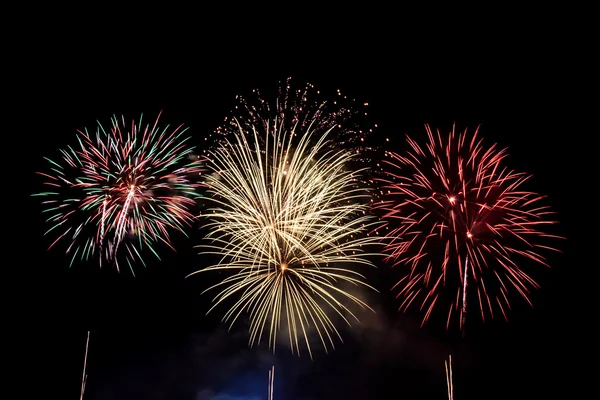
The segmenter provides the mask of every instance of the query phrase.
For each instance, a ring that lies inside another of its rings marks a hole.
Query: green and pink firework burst
[[[75,260],[97,260],[101,266],[106,262],[113,264],[119,269],[119,262],[125,260],[132,271],[136,260],[144,263],[142,255],[147,250],[158,257],[156,245],[162,243],[172,248],[169,235],[173,231],[183,231],[195,221],[194,212],[202,170],[202,161],[188,144],[187,129],[181,125],[172,130],[169,126],[162,128],[158,127],[160,113],[154,122],[144,123],[141,116],[138,121],[126,122],[125,118],[112,117],[110,129],[105,129],[99,122],[93,134],[86,129],[78,132],[76,146],[61,150],[61,158],[58,162],[45,158],[50,164],[49,172],[38,172],[44,179],[45,191],[34,195],[42,197],[46,220],[51,226],[45,234],[54,236],[49,248],[64,243],[72,265]]]

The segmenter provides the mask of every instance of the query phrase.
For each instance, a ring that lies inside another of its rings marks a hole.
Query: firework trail
[[[274,386],[274,365],[269,371],[269,379],[267,395],[268,400],[274,400],[274,394],[273,396]]]
[[[86,348],[85,352],[83,369],[82,380],[81,388],[80,393],[80,400],[83,400],[86,385],[87,381],[87,376],[86,372],[87,364],[87,358],[89,345],[90,331],[88,331],[86,343]]]
[[[428,141],[424,147],[412,139],[406,138],[410,150],[403,154],[387,152],[381,189],[382,197],[374,206],[383,216],[389,230],[386,253],[394,265],[403,265],[407,268],[403,278],[394,286],[402,300],[400,311],[404,311],[414,304],[424,313],[423,324],[427,321],[435,306],[447,311],[446,324],[447,329],[454,315],[458,315],[460,330],[464,325],[468,308],[478,308],[482,319],[493,317],[499,311],[506,319],[512,293],[516,293],[530,304],[529,293],[540,286],[523,268],[528,260],[549,267],[542,251],[559,251],[545,244],[545,240],[559,237],[546,233],[545,228],[554,223],[552,210],[541,204],[545,197],[522,188],[530,176],[507,169],[502,164],[507,154],[506,150],[497,150],[496,145],[486,148],[478,137],[478,130],[470,137],[466,131],[459,133],[453,128],[446,138],[426,125]]]
[[[233,142],[226,138],[221,146],[208,155],[207,197],[214,205],[207,213],[209,233],[207,237],[212,241],[205,252],[219,255],[219,263],[201,271],[223,270],[232,273],[220,283],[208,289],[220,288],[212,309],[229,299],[234,303],[225,314],[224,321],[234,324],[242,313],[248,313],[250,321],[250,345],[258,344],[266,330],[270,345],[274,350],[278,332],[284,324],[293,351],[300,353],[300,344],[305,341],[310,356],[309,328],[316,331],[326,351],[334,347],[333,336],[341,337],[328,311],[338,314],[348,325],[355,316],[344,303],[349,301],[367,309],[368,304],[340,287],[342,283],[367,287],[364,277],[352,268],[352,264],[372,265],[364,248],[377,243],[379,239],[366,235],[375,223],[368,213],[371,195],[357,180],[363,170],[348,170],[347,165],[356,157],[356,152],[331,149],[326,132],[314,140],[311,131],[285,131],[282,125],[275,124],[274,128],[268,125],[262,136],[258,133],[260,126],[249,132],[240,124]]]
[[[448,361],[445,361],[446,378],[447,386],[447,390],[448,400],[454,400],[454,389],[453,385],[452,368],[452,359],[450,354],[449,357]]]
[[[51,227],[46,233],[57,235],[49,248],[53,247],[60,241],[68,242],[66,253],[71,255],[71,266],[78,256],[82,261],[97,257],[101,267],[103,261],[111,261],[119,270],[119,259],[123,256],[132,271],[136,259],[144,263],[141,254],[143,249],[148,249],[158,257],[154,246],[161,241],[170,247],[169,230],[182,231],[195,219],[190,209],[194,206],[201,172],[201,161],[186,144],[188,139],[184,135],[187,129],[181,125],[170,131],[169,126],[158,128],[160,113],[154,122],[143,125],[142,118],[128,126],[124,118],[113,117],[108,132],[99,122],[93,135],[86,129],[78,132],[77,146],[61,150],[61,163],[45,158],[50,164],[50,171],[46,173],[38,172],[43,178],[47,191],[33,195],[43,197],[44,212]]]

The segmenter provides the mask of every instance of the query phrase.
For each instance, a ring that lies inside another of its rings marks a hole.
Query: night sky
[[[3,265],[8,272],[9,316],[16,321],[5,327],[15,339],[5,345],[16,356],[11,368],[20,378],[22,398],[78,398],[87,330],[91,331],[86,400],[123,399],[266,399],[268,369],[275,364],[275,400],[344,399],[446,399],[444,359],[453,354],[455,399],[557,398],[557,393],[572,395],[584,386],[580,348],[588,348],[581,331],[581,261],[575,233],[576,214],[567,195],[578,188],[570,181],[574,166],[577,132],[568,131],[565,91],[567,86],[555,61],[559,55],[550,42],[490,42],[484,47],[437,42],[420,50],[400,46],[382,51],[359,39],[347,46],[333,45],[316,53],[300,42],[242,51],[199,44],[198,53],[166,43],[136,47],[134,41],[114,46],[91,46],[87,49],[41,37],[21,60],[32,69],[26,78],[18,79],[22,117],[19,131],[13,135],[20,149],[5,149],[18,163],[19,189],[14,201],[20,212],[8,216],[17,228],[4,229],[11,237]],[[207,285],[204,277],[184,277],[207,263],[194,247],[201,242],[204,232],[199,224],[188,231],[190,238],[172,234],[177,253],[161,248],[162,261],[136,268],[136,275],[90,264],[72,266],[61,251],[46,251],[51,239],[42,236],[45,229],[38,198],[29,197],[42,187],[33,172],[47,168],[42,156],[56,157],[59,149],[75,141],[76,129],[94,128],[97,119],[107,124],[113,114],[136,118],[143,112],[147,121],[163,109],[162,124],[185,124],[200,150],[203,138],[228,115],[237,94],[246,94],[256,87],[266,94],[274,94],[280,81],[290,76],[299,84],[308,80],[323,92],[334,95],[336,89],[370,105],[371,119],[378,124],[377,141],[389,136],[391,150],[403,150],[405,133],[424,141],[426,123],[446,133],[452,127],[475,129],[479,124],[485,143],[508,147],[510,167],[534,174],[527,187],[544,194],[561,222],[553,232],[569,238],[557,244],[564,253],[550,256],[551,270],[533,265],[543,289],[532,294],[533,308],[517,298],[507,324],[502,320],[480,323],[477,314],[469,318],[465,336],[442,329],[434,323],[421,328],[418,314],[397,315],[398,303],[389,292],[396,275],[381,260],[373,278],[381,294],[369,294],[377,315],[364,314],[362,325],[341,329],[344,340],[331,355],[316,350],[315,359],[293,356],[284,344],[272,355],[265,344],[250,350],[247,345],[247,328],[242,322],[229,332],[220,321],[220,309],[205,317],[212,296],[199,294]]]

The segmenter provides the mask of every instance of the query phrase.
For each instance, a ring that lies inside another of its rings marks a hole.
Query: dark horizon
[[[266,398],[269,367],[275,365],[275,400],[307,399],[429,398],[446,399],[444,359],[453,354],[455,399],[553,398],[580,389],[572,378],[577,368],[571,362],[578,339],[579,315],[573,311],[580,294],[573,269],[582,257],[576,247],[576,218],[566,186],[574,158],[566,129],[557,86],[552,86],[536,72],[547,64],[540,54],[524,58],[503,58],[505,69],[486,63],[440,68],[434,63],[400,65],[381,59],[379,63],[356,63],[340,72],[336,66],[286,64],[282,69],[273,63],[237,71],[206,63],[203,74],[193,66],[156,66],[144,75],[132,68],[91,74],[67,68],[53,75],[43,71],[28,83],[35,94],[26,107],[27,118],[16,137],[26,149],[27,166],[19,173],[23,183],[17,200],[27,211],[19,224],[20,250],[8,249],[18,265],[9,265],[14,302],[17,367],[25,377],[27,397],[78,398],[87,330],[91,331],[86,399],[241,399]],[[246,94],[258,86],[264,96],[271,96],[289,75],[299,85],[308,80],[323,92],[334,94],[336,89],[369,104],[372,120],[378,124],[377,139],[390,137],[392,148],[402,150],[405,134],[424,140],[426,123],[447,133],[455,122],[458,130],[479,128],[485,144],[509,148],[505,166],[534,175],[527,187],[547,196],[546,202],[556,213],[560,223],[553,232],[568,238],[556,244],[563,254],[550,255],[551,270],[535,265],[542,288],[532,295],[533,308],[516,298],[508,322],[497,320],[481,324],[476,314],[469,319],[465,336],[428,324],[420,328],[420,315],[395,313],[398,303],[384,286],[392,272],[382,261],[373,276],[382,295],[371,295],[380,314],[364,316],[365,322],[357,327],[341,330],[345,340],[329,356],[318,352],[312,362],[305,353],[299,359],[281,345],[273,357],[265,344],[249,350],[244,324],[238,324],[228,335],[219,309],[205,317],[212,296],[199,294],[206,288],[203,277],[184,277],[205,264],[195,248],[204,232],[197,226],[187,231],[191,238],[172,234],[178,252],[162,249],[161,260],[137,267],[135,278],[125,268],[119,274],[111,268],[77,264],[69,268],[69,261],[60,250],[45,251],[49,244],[38,198],[29,196],[42,186],[34,173],[47,167],[42,157],[55,157],[60,149],[75,140],[76,129],[94,128],[97,120],[107,124],[112,115],[152,119],[162,110],[162,125],[183,123],[199,148],[204,134],[213,131],[229,113],[237,94]]]

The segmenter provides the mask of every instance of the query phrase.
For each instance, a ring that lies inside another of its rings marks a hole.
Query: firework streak
[[[82,260],[97,258],[101,266],[104,261],[109,261],[119,269],[119,260],[124,257],[131,270],[136,260],[143,262],[142,251],[147,248],[158,257],[155,246],[159,241],[171,247],[169,230],[183,231],[194,219],[191,209],[195,206],[196,191],[202,170],[200,160],[186,144],[188,139],[183,136],[187,129],[180,126],[172,130],[158,127],[160,113],[155,122],[143,125],[141,116],[138,122],[133,121],[128,129],[124,117],[111,119],[111,129],[107,131],[99,122],[95,134],[90,134],[87,129],[78,132],[78,145],[62,151],[61,163],[49,159],[50,173],[37,173],[44,178],[47,191],[35,195],[43,197],[44,212],[51,227],[46,233],[57,235],[50,248],[62,241],[69,243],[65,253],[71,255],[71,266],[78,257]]]
[[[495,145],[489,148],[484,147],[477,131],[470,137],[467,132],[457,133],[453,128],[449,135],[443,137],[438,130],[435,134],[427,125],[428,143],[423,147],[411,138],[407,138],[409,150],[402,154],[387,152],[381,189],[382,197],[373,207],[381,213],[388,226],[386,253],[394,265],[406,265],[406,272],[394,288],[399,290],[398,297],[402,299],[401,312],[416,304],[424,313],[423,324],[427,321],[435,307],[446,309],[446,328],[456,314],[463,329],[468,305],[478,308],[482,318],[493,317],[497,309],[506,319],[512,291],[530,303],[529,296],[531,289],[540,287],[524,268],[527,260],[549,266],[542,253],[547,250],[559,251],[544,244],[545,240],[559,237],[546,233],[544,229],[555,222],[548,207],[541,204],[545,197],[522,188],[530,176],[507,169],[501,165],[507,155],[506,150],[497,150]]]

